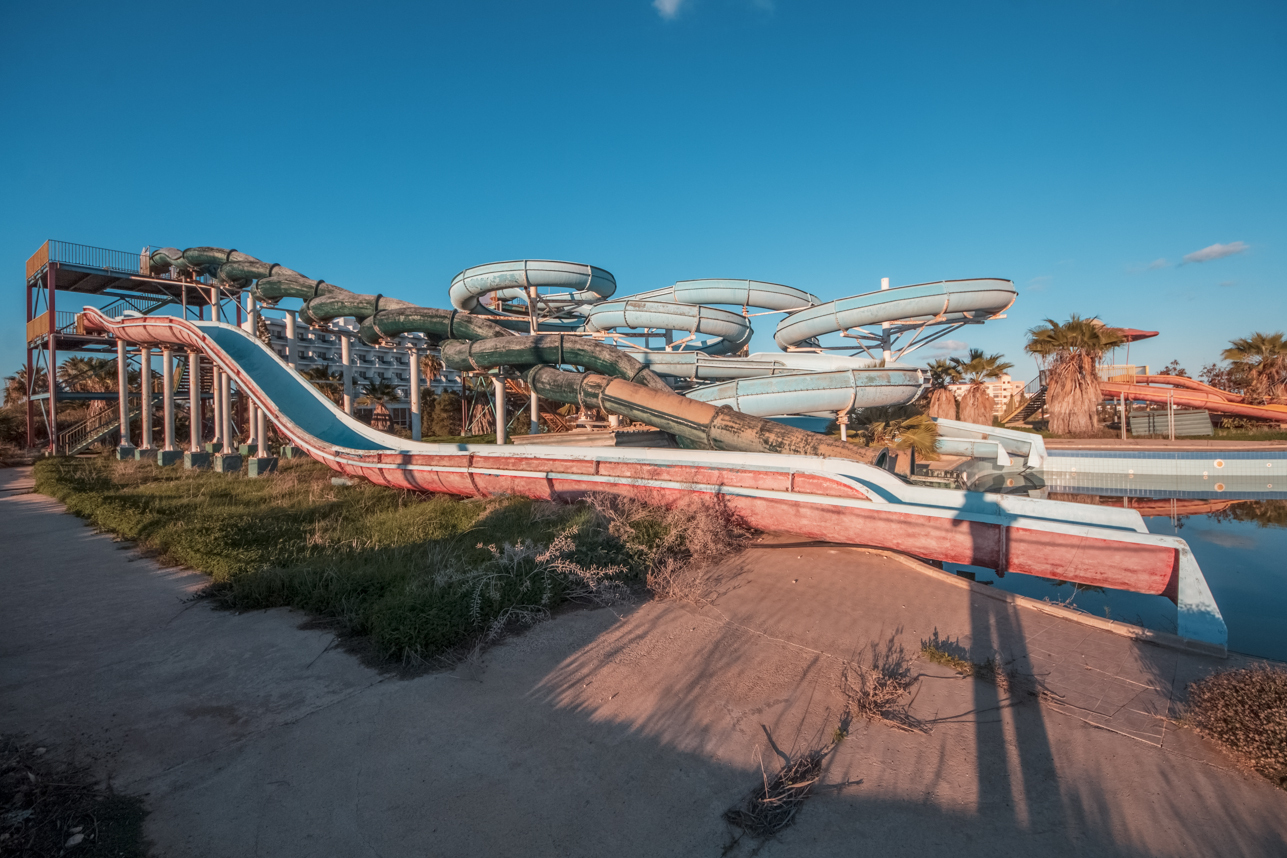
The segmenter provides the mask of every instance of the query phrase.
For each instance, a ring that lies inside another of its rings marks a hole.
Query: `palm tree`
[[[1045,320],[1045,325],[1030,329],[1026,351],[1036,357],[1046,373],[1047,397],[1051,431],[1060,435],[1088,437],[1098,433],[1097,407],[1102,399],[1098,374],[1098,363],[1105,352],[1122,344],[1125,340],[1117,330],[1107,327],[1095,317],[1087,319],[1073,313],[1067,322],[1059,323],[1051,319]]]
[[[1247,398],[1249,402],[1262,403],[1287,398],[1287,340],[1282,332],[1267,334],[1257,332],[1248,337],[1231,340],[1231,347],[1223,351],[1222,357],[1232,362],[1234,370],[1243,372],[1249,379]]]
[[[104,393],[117,390],[118,381],[115,359],[73,356],[63,361],[58,370],[59,381],[64,389],[75,392]],[[110,402],[103,400],[91,400],[88,407],[88,415],[93,416],[112,407]]]
[[[957,419],[957,398],[947,386],[960,381],[960,374],[952,362],[946,359],[937,359],[928,365],[930,380],[927,414],[932,418]]]
[[[421,374],[426,384],[430,384],[437,377],[443,372],[444,365],[438,353],[434,352],[430,352],[420,356],[419,361]]]
[[[25,402],[27,398],[28,386],[28,376],[26,367],[22,367],[13,375],[5,377],[4,405],[17,404]],[[47,389],[47,375],[42,368],[36,367],[34,375],[35,380],[34,387],[35,391],[43,391]]]
[[[938,427],[929,416],[918,411],[913,405],[864,408],[855,413],[855,436],[868,447],[889,447],[900,450],[914,450],[917,458],[925,460],[935,460],[939,457],[935,451],[938,434]]]
[[[960,401],[960,421],[991,426],[994,410],[994,402],[984,386],[985,381],[1000,378],[1013,364],[1004,361],[1002,354],[986,355],[979,349],[970,349],[967,361],[954,357],[951,362],[959,378],[969,381],[970,386]]]
[[[343,400],[343,378],[340,373],[331,371],[326,365],[318,365],[308,369],[301,373],[303,377],[337,405],[341,404]]]
[[[372,427],[381,430],[388,430],[391,424],[390,413],[385,403],[392,401],[396,402],[399,398],[397,389],[387,381],[371,382],[364,386],[358,404],[375,406],[371,422]]]

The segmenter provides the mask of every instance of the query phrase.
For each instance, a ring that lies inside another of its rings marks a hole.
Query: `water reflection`
[[[1065,485],[1041,488],[1025,486],[1021,493],[1066,502],[1132,508],[1140,513],[1149,532],[1183,537],[1193,550],[1229,628],[1229,648],[1236,652],[1287,661],[1287,519],[1287,499],[1272,497],[1230,497],[1202,485],[1141,497],[1136,486],[1126,489],[1105,488],[1106,479],[1085,475],[1087,487]],[[1172,633],[1176,630],[1175,605],[1164,597],[1097,588],[1023,575],[999,575],[992,570],[946,564],[945,568],[1014,593],[1075,607],[1093,614]]]

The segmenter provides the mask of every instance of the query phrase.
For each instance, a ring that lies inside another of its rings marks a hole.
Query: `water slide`
[[[1250,405],[1245,403],[1243,396],[1216,388],[1188,378],[1161,375],[1133,376],[1134,383],[1119,381],[1101,381],[1101,391],[1108,397],[1116,398],[1123,395],[1130,401],[1144,401],[1165,405],[1172,401],[1175,406],[1192,408],[1223,414],[1287,423],[1287,405]]]
[[[468,268],[453,278],[448,296],[456,309],[485,316],[512,331],[578,333],[618,345],[690,398],[755,416],[808,415],[830,418],[857,409],[904,404],[918,397],[925,379],[917,367],[897,363],[892,348],[909,333],[911,341],[897,351],[899,358],[961,326],[999,317],[1017,297],[1011,281],[995,279],[945,281],[886,289],[829,302],[790,285],[730,278],[690,280],[623,298],[615,298],[616,280],[608,271],[588,265],[544,260],[518,260]],[[753,337],[752,317],[782,314],[774,339],[783,352],[740,355]],[[848,345],[824,346],[821,338],[835,333],[853,340]],[[828,353],[865,350],[867,357]]]
[[[193,269],[252,290],[265,302],[288,296],[305,300],[301,315],[312,323],[355,315],[367,341],[416,330],[439,340],[446,363],[469,370],[501,365],[521,374],[544,397],[606,408],[688,438],[702,450],[535,447],[415,443],[379,432],[346,415],[288,366],[274,351],[235,326],[160,316],[111,319],[91,307],[84,310],[84,327],[110,333],[126,343],[192,349],[218,364],[293,444],[337,471],[391,487],[473,496],[514,495],[569,500],[597,490],[673,505],[695,495],[716,496],[750,526],[831,541],[872,546],[932,559],[1171,597],[1177,603],[1179,635],[1223,648],[1228,632],[1194,557],[1181,538],[1149,534],[1137,511],[912,486],[871,463],[872,451],[678,395],[636,358],[602,342],[555,332],[521,338],[485,315],[425,308],[375,295],[359,295],[233,251],[199,248],[157,251],[155,263]]]

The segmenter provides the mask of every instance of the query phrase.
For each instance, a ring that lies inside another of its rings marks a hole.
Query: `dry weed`
[[[838,737],[843,738],[848,723],[855,715],[882,722],[906,732],[925,732],[925,726],[908,712],[907,706],[899,703],[916,685],[917,678],[912,676],[905,651],[894,635],[882,646],[873,642],[869,647],[871,654],[869,659],[864,659],[860,652],[858,661],[844,663],[840,678],[840,690],[845,700],[845,708]]]
[[[1257,771],[1282,788],[1287,789],[1287,669],[1265,663],[1250,668],[1221,671],[1188,686],[1189,700],[1183,721],[1244,759]]]

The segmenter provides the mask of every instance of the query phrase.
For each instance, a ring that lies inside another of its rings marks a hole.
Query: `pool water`
[[[1203,572],[1228,628],[1228,646],[1231,651],[1287,662],[1287,499],[1241,498],[1196,499],[1191,496],[1178,499],[1163,497],[1126,499],[1085,492],[1078,500],[1114,506],[1130,505],[1140,510],[1149,532],[1180,537],[1188,542]],[[945,564],[946,569],[1020,595],[1065,604],[1095,615],[1171,633],[1176,632],[1176,607],[1164,597],[1090,587],[1019,574],[999,575],[993,570]],[[1065,486],[1059,488],[1059,498],[1069,500],[1080,493]]]

